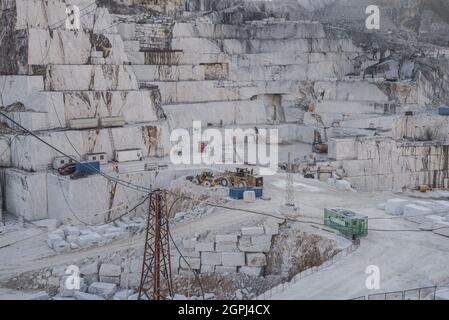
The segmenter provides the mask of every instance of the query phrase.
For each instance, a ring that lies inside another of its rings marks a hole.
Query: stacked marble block
[[[96,7],[91,1],[77,0],[54,0],[46,2],[35,0],[16,0],[11,3],[9,11],[3,13],[2,18],[7,14],[15,16],[15,24],[8,25],[13,38],[24,33],[20,45],[26,49],[17,51],[20,59],[6,70],[0,70],[0,82],[4,87],[1,98],[9,116],[24,127],[37,133],[40,138],[66,153],[81,160],[89,153],[106,153],[109,161],[113,159],[115,150],[130,149],[142,149],[144,158],[167,155],[169,148],[169,131],[165,121],[160,117],[161,111],[155,102],[153,90],[140,90],[139,83],[129,62],[121,36],[113,26],[113,21],[107,9]],[[73,181],[50,171],[54,158],[61,155],[30,135],[9,134],[6,149],[2,156],[2,165],[12,168],[4,169],[6,210],[30,220],[65,217],[65,212],[75,211],[86,217],[88,222],[99,219],[88,215],[94,212],[102,212],[112,208],[107,202],[112,199],[113,208],[127,201],[137,202],[141,195],[106,181],[101,182],[96,175],[83,179],[83,187],[77,186],[80,181]],[[87,119],[101,119],[108,117],[124,117],[125,126],[110,128],[97,127],[75,130],[70,127],[72,121]],[[62,19],[66,14],[66,4],[75,4],[82,8],[90,5],[81,18],[81,30],[76,32],[66,29]],[[149,187],[151,173],[145,172],[143,163],[140,171],[133,174],[122,174],[121,178]],[[77,199],[91,197],[90,206],[82,206]],[[16,126],[6,119],[0,119],[15,130]],[[110,169],[107,164],[102,170]]]
[[[54,289],[58,289],[58,293],[57,297],[68,299],[69,298],[75,298],[78,300],[100,300],[109,299],[122,300],[118,297],[122,294],[128,295],[131,300],[134,293],[133,289],[138,289],[140,282],[140,276],[142,268],[142,259],[134,259],[129,262],[123,263],[122,265],[111,263],[100,263],[97,259],[96,261],[79,266],[81,279],[80,280],[80,289],[67,289],[65,284],[68,277],[66,271],[68,266],[60,266],[53,268],[50,277],[46,279],[47,284],[47,288]]]
[[[267,264],[267,255],[271,248],[273,237],[279,233],[279,225],[275,220],[260,226],[242,227],[240,231],[232,234],[218,234],[213,237],[206,237],[206,239],[200,239],[196,237],[184,239],[180,248],[183,258],[177,252],[172,250],[172,268],[175,273],[184,274],[193,270],[203,273],[229,274],[240,273],[252,276],[263,276],[265,268]]]
[[[399,216],[403,215],[405,218],[415,222],[420,223],[424,222],[418,219],[422,219],[424,216],[433,214],[438,215],[447,215],[449,212],[449,202],[444,200],[416,200],[412,201],[405,199],[395,198],[393,199],[389,199],[385,205],[385,211],[387,214]],[[416,221],[412,220],[415,218],[419,220]]]
[[[442,200],[432,200],[428,199],[418,200],[411,200],[397,198],[393,199],[389,199],[386,204],[380,204],[378,208],[381,209],[383,208],[387,214],[398,216],[403,216],[405,220],[418,224],[420,230],[431,231],[436,234],[449,237],[449,202]]]

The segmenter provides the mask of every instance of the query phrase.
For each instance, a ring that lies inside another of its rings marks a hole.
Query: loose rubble
[[[64,226],[49,233],[47,239],[48,246],[59,253],[64,252],[68,252],[72,250],[76,250],[93,246],[104,245],[113,241],[124,238],[132,234],[139,233],[143,231],[146,227],[144,219],[137,217],[132,220],[123,221],[119,220],[113,224],[107,224],[99,226],[89,226],[85,227],[75,226]]]

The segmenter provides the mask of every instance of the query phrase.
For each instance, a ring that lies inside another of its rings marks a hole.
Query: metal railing
[[[432,286],[430,287],[424,287],[406,290],[400,291],[396,291],[381,293],[373,294],[366,296],[362,296],[355,298],[349,300],[436,300],[436,294],[437,286]]]

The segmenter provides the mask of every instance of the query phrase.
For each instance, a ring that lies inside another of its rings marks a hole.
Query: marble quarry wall
[[[2,27],[1,47],[8,45],[9,54],[2,53],[0,73],[2,111],[20,125],[37,134],[40,138],[69,155],[81,160],[85,159],[87,154],[105,153],[108,161],[113,161],[115,150],[140,149],[145,159],[162,157],[168,153],[168,128],[158,100],[157,88],[141,88],[127,56],[124,43],[107,9],[86,0],[71,1],[55,0],[50,1],[19,0],[15,1],[2,1],[1,14]],[[107,211],[124,203],[136,202],[143,196],[98,176],[77,180],[59,176],[52,166],[54,160],[59,154],[30,135],[25,133],[10,120],[1,116],[2,130],[2,150],[1,161],[5,190],[6,210],[29,220],[35,220],[53,217],[65,222],[78,223],[69,217],[75,212],[88,222],[104,222],[105,217],[96,217],[93,213]],[[154,173],[147,171],[143,162],[135,172],[125,167],[118,176],[148,188],[155,181]],[[66,7],[73,4],[85,9],[81,12],[81,30],[66,30]],[[109,127],[102,124],[104,119],[120,119],[120,125]],[[110,164],[101,169],[110,171]]]
[[[434,188],[443,188],[448,185],[449,173],[449,143],[432,141],[400,141],[392,139],[378,138],[368,138],[353,138],[331,139],[330,144],[330,160],[335,160],[333,166],[343,171],[343,175],[356,189],[367,191],[378,191],[387,190],[402,191],[408,189],[414,189],[421,185],[428,185]]]
[[[447,101],[449,64],[444,62],[449,52],[441,43],[442,32],[433,42],[411,47],[402,40],[413,36],[422,37],[431,18],[437,19],[433,9],[425,9],[420,30],[410,29],[406,22],[414,19],[412,11],[397,11],[404,16],[399,22],[388,13],[386,20],[391,32],[387,34],[363,34],[356,25],[364,16],[364,2],[349,1],[351,8],[334,0],[307,1],[181,0],[154,1],[138,0],[91,1],[87,0],[1,0],[0,15],[0,104],[2,112],[49,143],[80,160],[92,153],[106,153],[108,162],[101,169],[110,172],[115,151],[134,148],[142,150],[143,160],[122,166],[119,176],[141,185],[162,184],[178,173],[170,170],[161,176],[146,170],[145,163],[166,161],[171,147],[169,137],[172,130],[179,128],[192,129],[193,120],[201,120],[203,125],[221,130],[230,127],[280,129],[280,144],[312,143],[317,129],[330,147],[328,158],[339,168],[343,168],[354,187],[369,190],[400,189],[422,183],[441,185],[447,177],[446,148],[448,134],[446,117],[437,116],[436,106]],[[53,159],[59,155],[0,115],[0,170],[3,174],[5,206],[8,211],[32,220],[50,217],[70,221],[71,211],[83,213],[83,218],[93,221],[103,218],[92,216],[90,212],[104,212],[125,202],[138,201],[139,193],[96,176],[86,177],[76,182],[60,176],[52,168]],[[66,8],[76,4],[81,10],[81,29],[66,29]],[[329,15],[346,16],[346,11],[362,12],[347,20],[350,31]],[[103,120],[120,119],[117,127],[104,127]],[[439,31],[446,27],[445,18],[440,16],[435,25]],[[86,201],[81,205],[75,200],[84,197]]]

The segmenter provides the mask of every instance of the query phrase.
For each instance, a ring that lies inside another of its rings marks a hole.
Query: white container
[[[113,117],[108,117],[100,118],[100,126],[105,128],[108,127],[121,127],[125,125],[125,120],[123,116],[117,116]]]
[[[59,157],[55,157],[53,161],[53,169],[57,170],[68,164],[73,164],[74,162],[71,158],[63,156]],[[72,156],[70,156],[73,158],[76,158]]]
[[[87,154],[86,156],[86,160],[91,161],[98,161],[103,165],[108,163],[108,160],[107,153],[94,153],[90,154]]]
[[[98,126],[98,119],[96,118],[83,118],[79,119],[73,119],[69,120],[69,127],[72,129],[78,129],[97,128]]]
[[[158,167],[159,166],[155,163],[146,163],[145,166],[145,170],[148,171],[157,171]]]
[[[128,149],[126,150],[116,150],[115,153],[115,161],[120,162],[118,163],[124,162],[137,161],[141,161],[143,158],[141,149]]]

